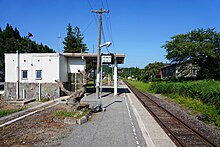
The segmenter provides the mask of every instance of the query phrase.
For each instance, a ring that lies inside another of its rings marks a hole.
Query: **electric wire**
[[[108,21],[107,21],[109,25],[108,24],[109,28],[109,33],[111,41],[112,42],[114,51],[116,52],[115,45],[113,38],[112,28],[111,25],[112,27],[111,22],[110,15],[108,13],[107,17]]]
[[[96,25],[98,28],[98,15],[96,13],[92,13],[93,16],[95,20]],[[93,7],[90,1],[91,0],[87,0],[88,4],[90,8],[90,11],[94,10],[93,9]],[[94,43],[93,45],[93,54],[94,52]]]
[[[106,0],[107,9],[110,10],[109,8],[108,1],[109,0]]]
[[[107,27],[107,32],[111,42],[112,42],[114,51],[116,52],[115,49],[115,47],[112,35],[111,27],[110,16],[109,12],[105,18],[104,16],[105,20],[104,18],[106,29]],[[106,0],[105,3],[106,1],[107,10],[110,10],[109,7],[108,1]],[[104,8],[105,7],[104,4],[103,0],[101,0],[102,7]],[[109,53],[110,53],[107,47],[106,48]],[[104,31],[104,29],[102,28],[103,33]]]
[[[101,2],[103,9],[105,8],[104,5],[103,0],[101,0]]]
[[[108,34],[110,37],[111,38],[109,38],[113,45],[113,48],[116,53],[115,46],[112,35],[112,31],[110,17],[109,13],[108,13],[104,20],[106,22],[103,22],[106,26]],[[101,28],[102,36],[103,36],[102,39],[103,42],[106,42],[106,38],[103,26],[103,24]],[[94,18],[97,26],[98,28],[98,18],[99,20],[98,16],[99,17],[97,13],[93,13]],[[93,7],[90,1],[91,0],[87,0],[88,3],[90,8],[91,8],[92,11],[93,9]],[[104,8],[105,8],[103,0],[101,0],[101,4],[104,10]],[[106,3],[107,8],[109,11],[109,6],[107,0],[105,1]],[[84,31],[86,31],[88,28],[92,23],[91,21]],[[110,52],[107,46],[106,48],[107,52],[110,53]]]
[[[93,9],[93,8],[89,0],[87,1],[91,9],[92,11]]]
[[[101,27],[102,30],[103,42],[106,42],[104,30],[102,25],[102,29]],[[110,52],[107,46],[106,45],[106,49],[109,54]]]
[[[91,25],[92,24],[94,20],[92,19],[88,25],[87,26],[82,32],[84,34]]]
[[[106,28],[108,29],[108,33],[110,37],[110,41],[112,42],[113,46],[114,53],[115,51],[116,53],[115,44],[113,38],[112,31],[111,22],[110,15],[108,12],[106,19]],[[106,4],[108,10],[110,10],[108,2],[108,0],[105,0]]]
[[[92,13],[94,17],[97,27],[98,25],[98,16],[94,13]],[[87,0],[88,3],[91,10],[89,11],[93,10],[93,7],[90,1],[91,0]]]
[[[109,36],[111,43],[112,41],[114,51],[116,52],[115,47],[114,41],[112,36],[112,32],[111,25],[109,21],[109,19],[106,19],[109,17],[105,18],[106,24],[105,22],[106,26]],[[109,14],[108,16],[110,16]]]

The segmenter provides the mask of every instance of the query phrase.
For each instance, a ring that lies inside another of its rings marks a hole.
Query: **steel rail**
[[[200,138],[203,143],[208,146],[217,146],[207,138],[200,133],[196,130],[183,121],[179,118],[174,115],[167,110],[162,107],[156,102],[149,97],[150,96],[146,94],[142,92],[141,92],[134,87],[129,84],[130,83],[125,82],[126,84],[136,96],[147,110],[148,110],[155,119],[168,135],[174,142],[177,146],[186,146],[187,143],[183,139],[182,140],[180,135],[178,135],[168,127],[166,123],[154,112],[155,110],[156,109],[152,110],[148,104],[146,104],[146,99],[155,105],[157,110],[160,109],[169,115],[169,117],[171,117],[180,124],[187,130],[191,132],[187,134],[192,134],[198,136],[196,137]]]

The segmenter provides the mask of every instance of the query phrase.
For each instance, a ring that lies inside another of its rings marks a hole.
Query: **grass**
[[[55,115],[56,116],[60,118],[70,117],[73,118],[81,118],[81,117],[89,114],[89,110],[87,109],[82,109],[84,110],[73,112],[68,112],[64,110],[59,110],[54,113]]]
[[[220,93],[220,81],[202,80],[200,81],[176,82],[157,82],[147,83],[136,81],[128,81],[130,84],[134,86],[139,90],[143,92],[146,91],[146,92],[157,93],[167,96],[170,99],[190,110],[191,110],[192,114],[195,115],[201,116],[200,119],[201,120],[207,123],[213,124],[219,128],[220,128],[220,97],[219,99]]]
[[[150,90],[154,91],[155,93],[168,94],[172,94],[181,96],[186,97],[188,97],[201,100],[202,101],[205,103],[207,103],[217,106],[215,107],[219,109],[220,112],[220,83],[219,81],[207,80],[200,80],[198,81],[177,82],[156,82],[151,85]]]
[[[200,120],[205,122],[208,123],[213,124],[218,127],[220,128],[220,114],[218,109],[213,105],[204,103],[204,102],[198,99],[191,98],[187,97],[184,97],[176,95],[168,94],[170,95],[165,95],[168,97],[172,99],[179,104],[190,110],[192,110],[192,114],[195,115],[197,115],[201,117]]]
[[[126,81],[135,87],[139,90],[143,92],[149,91],[147,92],[154,92],[150,90],[150,87],[152,83],[145,83],[140,81],[136,81],[126,80]]]
[[[40,102],[45,102],[50,101],[50,98],[42,98],[41,97]]]
[[[0,117],[3,117],[11,114],[19,111],[24,110],[24,108],[20,108],[18,109],[14,109],[4,110],[0,110]]]
[[[93,88],[94,86],[94,81],[90,81],[86,84],[86,88]]]

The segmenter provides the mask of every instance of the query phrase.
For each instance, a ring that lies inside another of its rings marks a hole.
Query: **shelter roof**
[[[95,53],[63,53],[63,56],[68,57],[83,58],[88,62],[97,62],[97,54]],[[124,63],[125,55],[126,54],[114,54],[114,57],[116,57],[117,63],[118,64],[122,64]]]

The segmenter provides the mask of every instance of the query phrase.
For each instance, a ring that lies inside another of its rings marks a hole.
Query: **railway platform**
[[[61,146],[114,146],[127,147],[125,146],[134,147],[143,147],[147,146],[151,147],[164,146],[170,147],[175,145],[153,118],[142,105],[139,101],[127,86],[120,80],[118,87],[118,94],[119,95],[115,96],[113,86],[103,86],[102,93],[102,100],[101,98],[102,107],[106,109],[106,111],[101,112],[94,114],[90,121],[80,126],[74,126],[74,131],[66,137],[61,140]],[[90,104],[90,107],[94,107],[99,101],[96,97],[96,93],[88,93],[88,95],[82,99],[82,102],[86,102]]]
[[[141,103],[127,86],[122,82],[121,81],[121,85],[125,86],[124,87],[129,89],[130,93],[128,93],[126,94],[129,101],[132,109],[136,118],[140,128],[142,132],[143,137],[144,137],[146,142],[148,146],[165,146],[169,147],[176,146],[173,142],[169,137],[159,125],[156,121]]]

